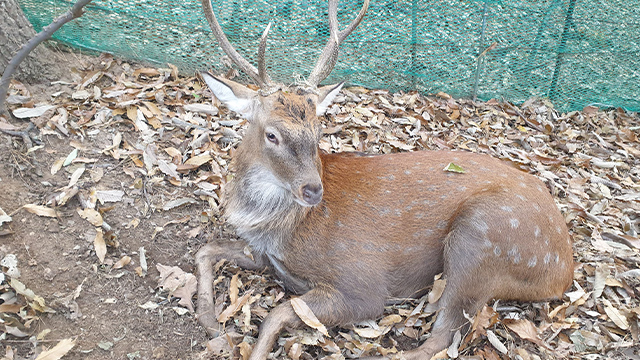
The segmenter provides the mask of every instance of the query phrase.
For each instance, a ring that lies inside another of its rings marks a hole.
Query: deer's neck
[[[259,253],[282,259],[282,246],[290,239],[296,228],[310,209],[297,204],[289,190],[285,189],[269,170],[259,165],[253,165],[243,169],[238,169],[235,177],[227,188],[225,213],[228,223],[235,227],[237,234],[249,243],[253,250]]]

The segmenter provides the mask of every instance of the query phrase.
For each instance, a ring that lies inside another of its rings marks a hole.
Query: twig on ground
[[[35,126],[34,124],[30,122],[26,129],[19,131],[9,130],[0,128],[0,132],[6,133],[6,134],[14,136],[20,136],[27,147],[27,149],[29,149],[33,147],[33,143],[32,143],[30,134],[29,133]]]

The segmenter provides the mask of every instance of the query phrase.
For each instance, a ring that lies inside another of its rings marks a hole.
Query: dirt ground
[[[138,306],[150,300],[159,303],[166,302],[166,294],[159,295],[156,264],[174,265],[193,273],[193,255],[207,238],[189,239],[184,233],[199,225],[197,218],[202,206],[188,205],[169,213],[149,212],[144,216],[145,200],[141,193],[127,188],[131,181],[119,168],[119,163],[103,156],[97,165],[105,168],[105,174],[99,183],[109,189],[123,189],[131,199],[126,203],[119,203],[105,216],[116,231],[119,248],[109,250],[106,260],[114,261],[125,255],[132,256],[134,264],[138,262],[137,255],[141,247],[145,248],[149,271],[145,277],[138,276],[132,269],[132,264],[122,269],[114,270],[107,266],[101,266],[92,249],[95,232],[76,212],[74,201],[59,211],[59,218],[43,218],[23,210],[14,214],[10,228],[13,234],[0,237],[0,257],[16,253],[23,283],[50,302],[63,298],[82,285],[75,312],[64,306],[53,306],[58,313],[40,316],[31,330],[36,334],[45,329],[52,329],[46,340],[54,344],[62,338],[77,337],[76,349],[65,357],[71,359],[126,359],[129,353],[129,358],[189,359],[202,350],[207,335],[191,315],[179,315],[167,305],[156,311],[144,310]],[[8,212],[18,209],[24,204],[41,203],[57,188],[65,185],[67,174],[50,175],[49,170],[54,160],[72,150],[67,140],[50,136],[45,138],[47,152],[37,153],[35,169],[29,166],[21,168],[27,162],[19,139],[0,135],[0,152],[3,156],[0,166],[0,206]],[[3,344],[13,346],[22,359],[34,351],[33,346],[28,340],[4,339]],[[169,189],[155,185],[149,198],[161,196],[174,197],[186,196],[189,190]],[[155,227],[186,216],[192,218],[185,223],[168,226],[152,239]],[[125,226],[134,218],[141,218],[140,224],[135,228]],[[107,350],[97,347],[99,342],[110,342],[114,345]]]

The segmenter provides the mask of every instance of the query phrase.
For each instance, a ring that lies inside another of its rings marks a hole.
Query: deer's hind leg
[[[485,276],[489,250],[486,241],[486,232],[467,221],[457,221],[445,239],[443,276],[446,281],[445,288],[437,304],[439,311],[433,325],[430,338],[418,348],[404,353],[405,358],[409,360],[429,359],[438,352],[448,347],[452,341],[455,331],[459,330],[464,334],[467,323],[464,313],[473,315],[493,297],[494,280]]]
[[[213,266],[218,262],[223,259],[233,262],[243,269],[252,270],[265,269],[266,263],[263,258],[259,257],[251,258],[244,254],[244,249],[247,244],[241,241],[226,242],[215,242],[209,243],[199,250],[196,256],[196,263],[199,275],[198,288],[197,313],[196,317],[200,323],[206,330],[210,336],[217,337],[220,333],[220,325],[214,311],[214,295],[213,282],[215,278],[213,271]]]
[[[541,259],[540,254],[548,253],[544,243],[532,244],[538,226],[544,229],[545,223],[540,219],[519,211],[506,192],[488,192],[482,196],[478,196],[461,208],[444,241],[444,262],[443,275],[447,282],[441,297],[437,305],[440,310],[434,323],[431,336],[422,346],[407,354],[407,359],[428,359],[436,353],[449,346],[454,334],[458,328],[463,332],[468,325],[464,313],[475,315],[490,299],[497,298],[505,300],[535,301],[561,297],[564,279],[556,274],[560,269],[537,259]],[[501,207],[501,204],[513,204],[508,207]]]

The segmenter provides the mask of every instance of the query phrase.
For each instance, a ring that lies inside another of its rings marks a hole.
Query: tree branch
[[[52,35],[66,23],[76,18],[80,17],[83,13],[83,7],[93,0],[78,0],[69,11],[55,19],[52,23],[45,27],[22,47],[20,51],[14,56],[8,64],[0,81],[0,114],[6,114],[7,112],[5,105],[9,85],[12,77],[20,64],[28,55],[35,48],[44,41],[50,39]]]

